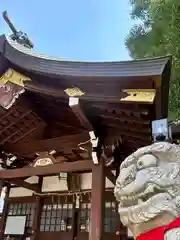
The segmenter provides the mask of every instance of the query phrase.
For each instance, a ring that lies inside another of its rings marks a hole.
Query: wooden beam
[[[54,138],[39,140],[31,140],[16,144],[6,144],[2,147],[5,151],[24,156],[26,156],[29,154],[33,154],[37,152],[41,152],[53,150],[62,151],[65,149],[70,149],[77,148],[77,146],[79,143],[84,142],[90,139],[88,130],[83,132],[84,133],[74,135],[70,135]]]
[[[8,180],[8,179],[25,177],[36,176],[44,176],[48,175],[57,174],[61,172],[76,172],[91,171],[92,169],[93,164],[91,160],[86,160],[82,161],[79,161],[67,163],[61,163],[53,164],[45,166],[39,167],[29,167],[17,169],[13,169],[4,171],[0,171],[0,179]]]
[[[31,184],[22,180],[18,179],[8,179],[7,183],[8,181],[10,184],[14,184],[20,187],[31,190],[32,191],[38,192],[38,185],[36,184]]]
[[[93,131],[94,130],[91,124],[85,115],[80,105],[79,98],[75,97],[70,97],[69,100],[69,105],[76,116],[79,120],[83,127],[89,131]]]
[[[156,79],[155,84],[155,88],[156,86],[157,92],[155,102],[155,112],[156,118],[157,120],[165,118],[167,118],[168,114],[168,106],[169,88],[169,84],[171,72],[171,61],[168,61],[168,63],[166,65],[162,75],[160,79],[160,77]],[[153,120],[155,120],[154,118]]]
[[[114,77],[110,76],[108,82],[108,77],[104,78],[99,78],[99,79],[95,77],[95,78],[92,84],[92,77],[76,77],[78,78],[73,77],[73,79],[69,79],[69,85],[73,86],[75,82],[78,83],[79,87],[83,89],[84,89],[84,85],[85,79],[87,81],[89,85],[85,84],[88,90],[85,94],[80,97],[82,99],[99,102],[120,102],[120,96],[122,95],[120,91],[122,89],[152,89],[154,76],[146,76],[139,77],[135,76],[131,77],[126,77],[119,79],[119,77]],[[25,88],[33,92],[41,93],[52,96],[60,98],[60,97],[65,98],[65,97],[69,97],[62,88],[57,88],[49,86],[47,86],[44,84],[35,83],[34,81],[29,81],[25,82]],[[118,90],[117,87],[117,82],[118,84]]]
[[[91,220],[89,235],[89,240],[101,240],[105,238],[103,238],[104,232],[104,217],[105,203],[104,199],[105,191],[105,168],[103,159],[100,159],[100,163],[98,164],[93,165],[92,172],[92,177],[91,204],[91,217],[90,222]]]
[[[90,138],[89,131],[84,131],[84,132],[80,134],[64,136],[55,138],[39,140],[31,140],[20,143],[14,144],[5,144],[3,147],[4,151],[13,153],[16,155],[24,156],[25,157],[33,155],[37,152],[42,152],[46,151],[55,150],[63,152],[69,151],[69,149],[77,149],[78,144],[84,142],[91,139]],[[118,134],[119,138],[123,135],[133,139],[142,141],[147,140],[147,142],[151,140],[151,135],[150,133],[149,137],[147,133],[128,131],[124,131],[124,129],[121,129],[121,124],[118,129],[114,127],[112,128],[110,127],[106,130],[108,134],[106,138],[105,137],[105,142],[109,142],[112,138],[115,140]]]
[[[108,179],[115,185],[116,183],[116,176],[112,173],[111,169],[106,167],[105,170],[105,174]]]

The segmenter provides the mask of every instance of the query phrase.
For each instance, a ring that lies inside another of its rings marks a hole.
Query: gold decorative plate
[[[127,94],[127,96],[123,97],[120,98],[120,101],[123,102],[142,102],[153,103],[155,98],[156,90],[154,89],[124,89],[122,92]]]

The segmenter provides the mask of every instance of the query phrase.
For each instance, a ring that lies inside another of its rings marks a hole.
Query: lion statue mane
[[[157,227],[163,226],[180,217],[180,146],[166,142],[158,142],[151,145],[139,149],[124,160],[120,167],[120,172],[116,182],[114,193],[116,198],[119,203],[119,211],[121,222],[130,229],[135,237]],[[171,237],[166,236],[164,239],[180,239],[180,225]],[[176,238],[178,234],[179,238]]]

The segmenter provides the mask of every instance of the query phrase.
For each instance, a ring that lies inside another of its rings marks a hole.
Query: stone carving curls
[[[119,211],[121,222],[130,229],[135,237],[136,237],[155,228],[169,224],[180,216],[180,146],[165,142],[159,142],[139,149],[124,160],[120,168],[120,173],[116,183],[114,192],[117,200],[119,203]],[[179,239],[179,237],[175,238],[176,233],[180,233],[180,223],[178,228],[174,229],[165,233],[163,239]]]

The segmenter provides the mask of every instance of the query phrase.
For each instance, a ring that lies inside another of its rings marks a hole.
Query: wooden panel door
[[[117,206],[115,202],[113,201],[106,201],[105,206],[105,210],[104,227],[104,239],[107,240],[111,239],[116,240],[125,240],[126,234],[125,234],[120,230],[122,230],[120,226],[121,226],[120,220],[119,219],[119,215],[117,211]]]
[[[104,240],[111,240],[109,239],[118,240],[128,240],[127,233],[126,229],[124,228],[120,222],[116,204],[114,201],[109,201],[105,203],[105,209],[104,228]],[[89,238],[90,217],[91,203],[86,202],[80,204],[80,208],[78,211],[78,217],[77,221],[76,221],[78,225],[77,228],[77,235],[76,240],[88,240]],[[118,230],[120,230],[119,232],[118,234]]]

